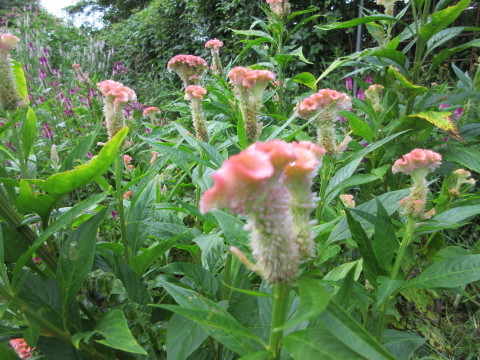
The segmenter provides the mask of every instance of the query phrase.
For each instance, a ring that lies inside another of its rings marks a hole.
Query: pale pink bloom
[[[128,199],[130,199],[133,193],[131,193],[133,192],[129,190],[123,194],[123,198],[127,200]]]
[[[79,64],[75,63],[72,65],[73,70],[74,69],[77,70],[81,69],[81,66]]]
[[[156,107],[147,107],[143,112],[143,117],[150,117],[150,118],[156,114],[160,113],[160,110]]]
[[[290,12],[290,5],[288,0],[266,0],[272,10],[277,16],[282,17],[282,18],[287,16]]]
[[[217,39],[210,39],[212,40],[208,40],[205,44],[206,49],[207,48],[214,49],[218,49],[223,46],[223,42]]]
[[[33,349],[27,344],[23,338],[18,338],[20,339],[13,339],[9,341],[10,344],[15,351],[21,360],[22,359],[29,359],[32,357],[32,353]]]
[[[126,154],[125,154],[123,158],[124,164],[127,165],[131,163],[132,159],[132,157]]]
[[[159,153],[156,151],[152,151],[151,155],[152,153],[152,156],[150,162],[150,163],[152,166],[155,162],[157,158]]]
[[[15,46],[20,40],[19,38],[11,34],[7,34],[3,33],[5,34],[0,34],[0,49],[1,49],[8,52],[14,48]]]
[[[348,194],[344,194],[339,196],[344,206],[348,208],[354,208],[355,206],[355,201],[353,195]]]
[[[132,89],[125,86],[121,83],[111,80],[106,80],[96,84],[99,90],[105,98],[109,98],[113,99],[114,106],[117,108],[125,104],[130,100],[136,100],[136,94]]]
[[[241,67],[235,67],[229,72],[228,76],[232,84],[236,86],[240,86],[246,88],[263,87],[262,91],[264,90],[269,81],[275,81],[275,75],[273,72],[266,70],[254,70],[248,69]]]
[[[194,85],[190,85],[186,87],[185,92],[185,100],[191,100],[196,99],[203,100],[203,96],[206,95],[207,91],[206,89],[200,86]]]
[[[420,169],[424,169],[430,172],[439,166],[440,166],[442,158],[440,154],[430,150],[418,149],[414,149],[409,154],[403,155],[401,159],[396,160],[392,168],[392,172],[395,173],[401,172],[407,174],[412,174],[415,170]]]
[[[134,170],[134,166],[130,164],[130,165],[127,166],[127,169],[130,170]]]
[[[170,72],[173,71],[179,75],[186,86],[193,84],[191,77],[194,76],[200,76],[208,69],[208,65],[204,59],[200,57],[192,55],[176,55],[168,62],[167,67]]]
[[[344,93],[329,89],[321,89],[316,93],[306,98],[298,105],[293,109],[298,111],[298,117],[308,120],[310,119],[328,107],[330,112],[336,113],[341,110],[349,110],[352,106],[350,97]]]

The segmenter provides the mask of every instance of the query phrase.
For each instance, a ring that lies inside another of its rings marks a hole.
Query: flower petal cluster
[[[299,264],[313,256],[314,248],[310,215],[317,199],[311,191],[312,181],[321,163],[325,150],[310,142],[290,143],[280,140],[272,140],[264,143],[256,143],[224,162],[221,168],[213,173],[214,186],[204,193],[200,201],[200,211],[204,213],[221,208],[227,208],[234,213],[248,215],[249,219],[245,228],[250,232],[250,246],[256,262],[255,269],[270,283],[292,280],[296,276]]]
[[[19,38],[11,34],[0,34],[0,104],[4,109],[11,110],[15,109],[19,106],[23,105],[24,102],[18,93],[12,69],[12,60],[10,56],[10,52],[20,40]]]
[[[288,0],[266,0],[273,12],[278,16],[282,18],[283,18],[289,15],[290,11],[290,5]]]
[[[8,52],[11,51],[20,40],[19,38],[14,35],[10,34],[0,34],[0,49],[1,49]]]
[[[348,110],[352,107],[351,98],[347,94],[339,92],[335,90],[327,89],[321,89],[316,93],[306,98],[298,105],[294,109],[298,111],[298,117],[308,120],[329,107],[330,111],[335,111],[335,113],[341,110]]]
[[[109,97],[113,99],[113,102],[116,107],[126,104],[129,100],[136,100],[136,95],[134,91],[130,88],[125,86],[121,83],[111,80],[106,80],[97,84],[99,90],[105,98]]]
[[[234,68],[229,72],[228,76],[232,84],[240,87],[252,89],[253,88],[261,88],[261,93],[266,87],[269,81],[275,81],[275,74],[268,70],[253,70],[239,66]]]
[[[144,109],[143,113],[143,117],[147,118],[147,117],[151,118],[155,116],[156,114],[160,113],[160,110],[156,107],[148,107]]]
[[[223,46],[224,44],[223,42],[217,39],[210,39],[212,40],[208,40],[205,44],[205,47],[208,48],[212,49],[216,49],[216,50]]]
[[[177,73],[180,77],[184,83],[185,87],[189,85],[193,85],[197,78],[201,76],[208,68],[208,65],[204,59],[198,56],[190,55],[185,55],[181,54],[175,56],[168,62],[167,67],[170,72],[173,71]]]
[[[409,154],[403,155],[401,159],[396,160],[392,168],[393,174],[401,172],[407,174],[412,174],[416,170],[420,169],[424,169],[430,172],[437,168],[441,163],[442,158],[440,154],[430,150],[418,149],[419,148],[412,150]]]
[[[196,99],[203,100],[203,96],[206,95],[207,91],[206,89],[200,86],[196,85],[190,85],[186,87],[185,92],[185,100],[191,100]]]
[[[22,359],[29,359],[33,356],[32,353],[33,349],[27,344],[23,338],[18,338],[20,339],[13,339],[9,341],[10,344],[15,351],[21,360]]]

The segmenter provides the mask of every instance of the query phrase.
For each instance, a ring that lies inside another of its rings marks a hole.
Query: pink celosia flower
[[[442,159],[441,155],[437,153],[430,150],[418,149],[413,149],[409,154],[403,155],[401,159],[396,160],[392,168],[392,171],[394,174],[400,172],[407,174],[411,174],[413,172],[418,169],[426,169],[428,173],[432,171],[440,165]]]
[[[348,194],[339,195],[343,205],[348,208],[354,208],[355,206],[355,201],[353,195]]]
[[[217,39],[210,39],[212,40],[208,40],[205,44],[206,49],[207,48],[214,49],[218,49],[223,46],[223,42]]]
[[[185,100],[191,100],[195,98],[196,99],[203,100],[203,96],[206,95],[207,91],[206,89],[200,86],[194,85],[190,85],[186,87],[185,92]]]
[[[159,153],[156,151],[152,151],[152,153],[150,154],[152,154],[150,162],[151,166],[152,165],[154,164],[157,158]]]
[[[151,118],[155,116],[156,114],[160,113],[160,110],[156,107],[148,107],[144,109],[143,113],[143,117],[147,117]]]
[[[298,111],[298,117],[308,120],[323,111],[328,107],[331,107],[330,111],[335,110],[335,115],[341,110],[347,110],[351,108],[351,100],[348,95],[331,89],[321,89],[316,93],[306,98],[298,105],[293,109]],[[327,119],[335,121],[337,119]]]
[[[369,84],[373,84],[373,81],[371,77],[369,76],[365,79],[365,83],[366,82]]]
[[[288,0],[266,0],[272,10],[277,16],[282,17],[282,18],[287,16],[290,12],[290,5]]]
[[[309,215],[314,207],[316,199],[311,192],[312,179],[316,173],[325,150],[309,142],[287,143],[281,140],[272,140],[265,143],[256,143],[224,162],[221,168],[213,173],[214,186],[203,194],[200,203],[200,209],[203,213],[220,208],[229,208],[233,213],[249,215],[249,220],[245,228],[251,232],[250,246],[256,262],[255,269],[269,282],[290,281],[295,277],[300,263],[313,256],[314,246]]]
[[[373,85],[370,85],[368,89],[365,91],[365,95],[368,100],[372,103],[374,109],[377,113],[381,113],[383,111],[383,107],[381,104],[381,99],[380,95],[382,91],[385,88],[381,85],[377,84]]]
[[[10,56],[10,52],[20,40],[16,36],[9,34],[0,34],[0,105],[2,106],[7,110],[13,110],[24,104],[24,102],[18,93],[12,69],[12,60]]]
[[[132,159],[132,157],[126,154],[125,154],[123,158],[124,164],[127,165],[131,163]]]
[[[32,357],[32,353],[33,349],[27,344],[23,338],[18,338],[20,339],[13,339],[9,341],[10,344],[15,351],[21,360],[22,359],[29,359]]]
[[[123,194],[123,198],[127,200],[128,199],[130,199],[133,193],[131,193],[133,192],[129,190]]]
[[[185,87],[194,84],[191,78],[193,76],[200,76],[207,70],[208,66],[205,60],[200,57],[192,55],[176,55],[168,62],[167,66],[169,71],[173,71],[177,73],[180,77],[184,83]]]
[[[7,52],[11,51],[20,40],[19,38],[11,34],[0,34],[0,49],[1,49]]]
[[[454,187],[448,190],[450,194],[454,196],[458,196],[460,193],[461,188],[463,184],[467,184],[474,185],[476,181],[472,178],[470,178],[471,174],[470,172],[465,170],[466,169],[458,169],[453,172],[456,176],[456,183]]]

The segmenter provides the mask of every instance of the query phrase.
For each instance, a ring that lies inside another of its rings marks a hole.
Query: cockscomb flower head
[[[156,107],[148,107],[144,109],[143,113],[143,117],[153,119],[155,118],[155,115],[160,113],[160,110]]]
[[[392,171],[394,174],[400,172],[411,175],[415,170],[423,169],[427,171],[427,173],[432,171],[436,169],[441,163],[442,158],[440,154],[430,150],[418,149],[414,149],[409,154],[403,155],[401,159],[396,160],[392,168]]]
[[[210,39],[212,40],[208,40],[205,44],[205,47],[208,48],[217,50],[224,45],[223,42],[217,39]]]
[[[191,100],[196,99],[203,100],[203,96],[206,95],[207,91],[206,89],[200,86],[194,85],[190,85],[186,87],[185,92],[185,100]]]
[[[347,194],[341,194],[340,197],[342,204],[347,208],[354,208],[355,206],[355,201],[353,195]]]
[[[295,107],[294,110],[298,111],[298,116],[306,120],[310,120],[310,119],[328,108],[329,117],[320,116],[320,121],[335,121],[338,111],[343,110],[348,110],[352,107],[351,99],[347,94],[338,92],[339,91],[328,89],[321,89],[316,93],[306,98]]]
[[[203,194],[200,203],[200,209],[203,213],[226,207],[234,213],[248,215],[249,219],[246,228],[250,233],[250,246],[256,262],[255,269],[270,283],[292,280],[296,276],[299,264],[313,256],[314,247],[311,229],[312,222],[309,216],[315,205],[316,198],[311,192],[312,179],[321,163],[321,157],[326,151],[309,142],[287,143],[281,140],[272,140],[264,143],[255,143],[243,151],[224,162],[220,169],[213,173],[214,186]],[[299,187],[294,185],[303,184],[302,191],[297,191]]]
[[[10,52],[15,46],[19,42],[19,38],[11,34],[0,34],[0,105],[7,110],[15,110],[18,106],[25,105],[17,90],[12,68],[12,60],[10,56]]]
[[[14,35],[10,34],[0,34],[0,49],[7,52],[11,51],[20,40],[19,38]]]
[[[32,351],[35,349],[33,349],[27,344],[23,338],[18,338],[20,339],[13,339],[9,341],[10,344],[15,351],[21,360],[22,359],[29,359],[33,356]]]
[[[167,67],[170,72],[173,71],[179,75],[183,82],[185,87],[189,85],[193,85],[194,83],[192,76],[200,76],[208,69],[208,65],[204,59],[198,56],[190,55],[176,55],[168,62]]]
[[[283,18],[289,15],[290,11],[290,5],[288,0],[266,0],[266,3],[268,3],[273,12],[278,16],[282,18]]]
[[[464,169],[457,169],[452,173],[456,175],[456,183],[454,187],[448,190],[451,195],[455,196],[455,197],[460,195],[460,191],[463,184],[465,184],[474,185],[476,181],[472,178],[471,177],[471,173],[468,171]]]

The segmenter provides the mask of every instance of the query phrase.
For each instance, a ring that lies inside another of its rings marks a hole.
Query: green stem
[[[321,169],[320,180],[320,189],[318,195],[320,199],[318,203],[317,208],[315,214],[315,219],[320,222],[324,209],[325,203],[324,203],[326,195],[326,191],[330,177],[333,166],[332,165],[333,160],[331,157],[327,159],[324,158],[324,164]]]
[[[269,360],[275,360],[280,359],[281,347],[280,343],[282,339],[284,330],[275,330],[284,324],[287,316],[290,287],[287,283],[281,282],[274,285],[274,293],[273,306],[272,319],[270,328],[269,347],[270,355]]]
[[[389,277],[390,279],[395,280],[397,277],[407,249],[413,238],[414,233],[415,229],[415,219],[409,217],[406,226],[405,230],[404,235],[400,244],[399,250],[396,257],[394,265]],[[381,310],[379,320],[377,324],[377,329],[376,336],[379,342],[382,340],[383,329],[385,322],[386,313],[389,307],[394,294],[393,294],[387,298],[383,304]]]
[[[123,157],[121,152],[119,152],[115,164],[115,176],[116,194],[117,206],[119,214],[120,222],[121,236],[122,242],[124,249],[124,256],[125,260],[129,265],[130,261],[130,257],[128,240],[126,234],[126,223],[124,211],[123,200],[122,182],[123,170]]]

